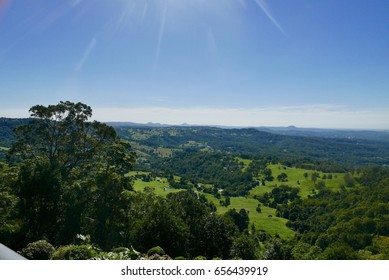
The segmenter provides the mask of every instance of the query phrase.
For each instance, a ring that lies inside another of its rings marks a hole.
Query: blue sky
[[[389,129],[389,1],[382,0],[183,0],[0,0],[0,116],[19,117],[28,115],[28,108],[36,104],[55,104],[61,100],[80,101],[92,106],[95,118],[104,121],[120,121],[258,126],[284,126],[293,125],[307,127]]]

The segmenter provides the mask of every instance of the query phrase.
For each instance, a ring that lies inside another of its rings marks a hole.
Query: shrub
[[[21,254],[27,258],[27,259],[34,260],[46,260],[50,259],[51,255],[54,253],[55,249],[50,243],[45,240],[41,240],[31,243],[29,243],[23,250],[22,248]]]
[[[326,260],[356,260],[360,259],[360,256],[348,245],[343,243],[335,242],[330,245],[330,246],[326,248],[322,254],[322,258]]]
[[[243,259],[248,260],[252,260],[257,259],[256,249],[256,243],[253,239],[248,237],[249,236],[242,235],[234,240],[231,249],[231,256],[235,258]]]
[[[148,257],[149,256],[156,254],[161,255],[159,256],[165,255],[165,251],[159,246],[158,246],[151,248],[147,253]]]
[[[151,260],[172,260],[172,258],[171,257],[167,255],[163,255],[161,256],[157,254],[153,254],[155,255],[150,256],[144,259]]]
[[[52,259],[57,260],[85,260],[90,259],[96,256],[97,255],[97,251],[90,245],[75,245],[71,244],[71,245],[64,246],[57,249],[52,256]]]
[[[198,256],[193,260],[206,260],[208,259],[204,256]]]

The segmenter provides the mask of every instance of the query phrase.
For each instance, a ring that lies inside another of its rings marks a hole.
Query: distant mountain
[[[234,153],[258,153],[263,155],[292,158],[302,158],[306,157],[339,163],[349,166],[356,166],[376,164],[381,165],[389,165],[389,131],[345,130],[288,127],[272,127],[238,128],[226,127],[222,128],[206,126],[193,126],[187,125],[175,126],[157,123],[142,124],[130,122],[106,122],[114,127],[120,137],[144,147],[150,147],[151,149],[166,148],[177,150],[184,149],[199,149],[216,150]],[[14,140],[13,129],[19,125],[27,123],[29,119],[0,118],[0,147],[10,148]],[[0,154],[5,154],[3,149]]]
[[[149,123],[143,123],[125,122],[105,122],[106,124],[111,126],[114,127],[126,126],[135,127],[170,127],[174,125],[172,125],[164,124],[148,122]]]
[[[184,123],[180,125],[175,125],[156,123],[149,122],[149,123],[120,122],[119,122],[106,122],[106,124],[116,127],[128,126],[129,127],[145,127],[156,128],[179,127],[210,127],[226,129],[238,129],[253,128],[260,131],[289,136],[315,137],[324,138],[332,138],[355,139],[359,139],[379,141],[385,141],[389,142],[389,130],[366,130],[344,129],[332,129],[310,128],[302,128],[291,125],[287,127],[255,127],[233,126],[207,125],[208,126],[200,125],[196,125]]]
[[[20,119],[16,118],[2,118],[4,117],[0,118],[0,147],[10,147],[12,144],[14,140],[14,133],[13,131],[17,126],[28,123],[31,120],[27,118]]]
[[[293,126],[288,127],[255,127],[256,130],[267,132],[274,133],[282,135],[295,136],[309,137],[332,138],[355,139],[360,139],[389,142],[389,130],[364,130],[330,129],[306,128],[301,128]]]

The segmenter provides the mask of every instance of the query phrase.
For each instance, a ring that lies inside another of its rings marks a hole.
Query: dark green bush
[[[21,254],[28,259],[33,260],[46,260],[50,259],[51,255],[54,253],[55,249],[50,243],[45,240],[41,240],[31,243],[29,243],[23,250],[22,248]]]
[[[149,256],[156,254],[161,255],[159,256],[165,255],[165,251],[159,246],[158,246],[151,248],[147,253],[148,257]]]
[[[96,256],[97,255],[97,251],[90,245],[75,245],[71,244],[71,245],[64,246],[57,249],[52,256],[52,259],[57,260],[85,260],[90,259]]]

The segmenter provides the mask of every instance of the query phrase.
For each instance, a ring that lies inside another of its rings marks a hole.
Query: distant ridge
[[[290,136],[314,137],[327,138],[334,138],[355,139],[359,139],[379,141],[389,141],[389,130],[378,130],[340,129],[333,129],[311,128],[303,128],[292,126],[287,127],[255,127],[256,130],[267,132],[283,135]]]
[[[389,142],[389,130],[371,130],[367,129],[363,130],[353,129],[334,129],[312,128],[303,128],[292,125],[285,127],[257,126],[259,127],[241,126],[204,125],[199,125],[184,123],[180,125],[165,124],[149,122],[147,123],[125,122],[104,122],[108,125],[115,127],[135,127],[156,128],[179,127],[212,127],[226,129],[238,129],[251,128],[256,130],[280,135],[291,136],[322,138],[356,139],[361,139],[368,140]],[[7,147],[13,142],[13,129],[18,125],[27,123],[30,119],[28,118],[12,118],[0,117],[0,144]]]
[[[147,123],[143,123],[125,122],[104,122],[108,125],[115,127],[125,126],[136,127],[157,127],[155,128],[162,127],[171,127],[175,125],[172,125],[156,123],[149,122]]]
[[[106,124],[116,127],[121,127],[125,126],[134,127],[165,128],[168,127],[212,127],[226,129],[243,129],[250,128],[265,132],[282,135],[289,136],[311,137],[328,138],[358,139],[389,142],[389,130],[348,129],[337,129],[315,128],[303,128],[292,125],[285,127],[280,127],[262,126],[258,127],[246,126],[234,126],[212,125],[200,125],[184,123],[180,125],[163,124],[150,122],[146,123],[124,122],[106,122]]]

